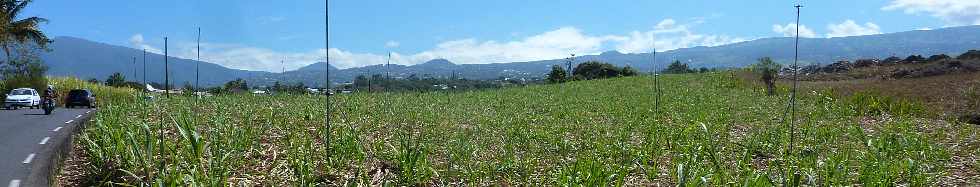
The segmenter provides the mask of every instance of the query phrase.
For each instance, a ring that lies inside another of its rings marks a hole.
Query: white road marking
[[[65,124],[68,124],[74,121],[75,120],[68,120],[70,121],[66,121]]]
[[[77,119],[78,118],[82,117],[82,115],[77,115],[75,118]]]
[[[92,111],[90,110],[88,111],[84,112],[87,114],[88,114]]]
[[[11,187],[19,187],[21,181],[19,180],[11,180],[8,186]]]
[[[49,140],[50,138],[51,137],[46,137],[38,144],[42,145],[46,144]]]
[[[32,159],[36,156],[35,155],[33,152],[32,154],[29,154],[27,158],[24,158],[26,159],[22,162],[25,164],[27,164],[31,163]]]
[[[52,130],[52,131],[56,132],[60,130],[62,127],[58,127]]]

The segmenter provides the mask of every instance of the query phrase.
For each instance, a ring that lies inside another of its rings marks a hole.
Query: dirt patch
[[[74,142],[70,151],[67,156],[61,164],[61,168],[58,172],[54,186],[92,186],[93,184],[88,180],[90,175],[84,167],[89,166],[88,158],[80,142]]]

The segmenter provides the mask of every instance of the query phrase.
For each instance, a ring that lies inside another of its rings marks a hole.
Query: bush
[[[105,82],[107,86],[118,87],[122,87],[126,86],[126,81],[124,76],[119,72],[115,72],[117,73],[112,74]]]
[[[622,68],[623,69],[613,66],[612,64],[595,61],[590,61],[578,65],[573,71],[574,79],[579,80],[587,80],[609,78],[623,76],[632,76],[637,74],[635,70],[630,67]]]
[[[637,71],[633,68],[632,67],[627,65],[622,70],[621,75],[624,76],[634,76],[638,75],[638,71]]]
[[[767,94],[770,95],[775,95],[775,80],[777,76],[778,71],[781,67],[781,65],[774,62],[770,57],[764,57],[759,59],[757,63],[752,66],[753,71],[758,74],[761,74],[761,81],[766,84]]]
[[[547,81],[550,83],[558,83],[565,82],[567,78],[567,74],[566,70],[557,65],[553,65],[551,71],[548,75]]]
[[[677,74],[694,73],[695,71],[691,69],[690,69],[688,65],[679,61],[675,61],[669,65],[668,66],[663,72],[667,74]]]

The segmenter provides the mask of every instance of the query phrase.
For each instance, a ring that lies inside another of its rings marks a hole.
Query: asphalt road
[[[61,156],[64,147],[68,145],[68,139],[81,121],[86,121],[94,111],[90,109],[72,109],[58,108],[50,115],[43,115],[43,110],[37,109],[23,109],[17,110],[0,110],[0,186],[6,184],[11,187],[20,186],[51,186],[50,179],[54,171],[53,159]]]

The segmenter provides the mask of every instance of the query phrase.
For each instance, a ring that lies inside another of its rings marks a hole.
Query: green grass
[[[88,162],[89,184],[157,184],[215,186],[222,185],[302,186],[323,185],[428,185],[626,186],[664,184],[687,186],[753,186],[801,184],[823,186],[860,184],[870,186],[903,184],[925,186],[936,184],[950,158],[950,149],[940,145],[942,131],[923,131],[921,127],[931,125],[917,119],[915,104],[872,97],[840,99],[819,92],[801,93],[795,143],[790,151],[788,125],[780,120],[787,106],[786,96],[768,97],[752,84],[732,80],[727,73],[662,76],[663,97],[660,111],[654,105],[652,77],[633,77],[486,91],[339,95],[333,99],[332,125],[328,135],[324,124],[325,97],[228,95],[203,98],[177,97],[150,102],[134,99],[105,103],[81,137]],[[883,107],[860,107],[868,103],[889,103]]]

